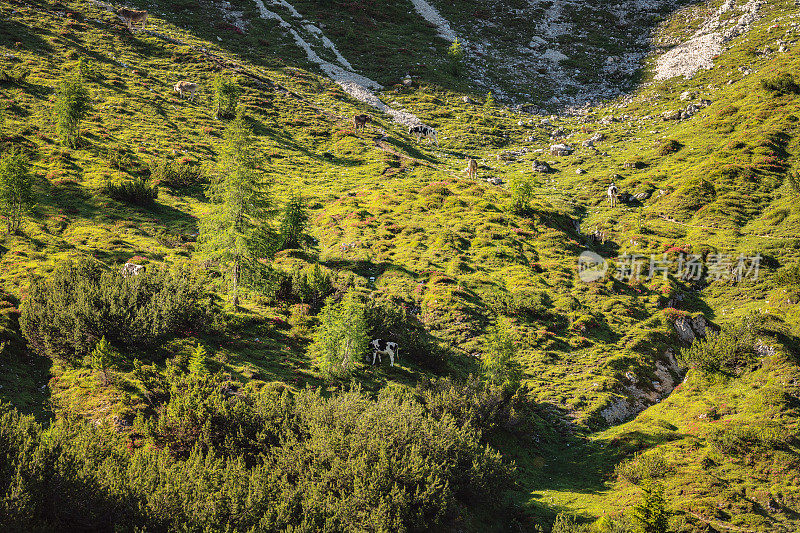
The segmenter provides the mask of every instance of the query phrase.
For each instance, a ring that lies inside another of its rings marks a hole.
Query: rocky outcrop
[[[674,349],[668,348],[661,359],[655,362],[653,372],[655,379],[649,383],[645,382],[631,372],[626,373],[621,387],[612,398],[607,406],[601,410],[600,414],[607,424],[614,424],[619,423],[632,417],[662,400],[671,393],[682,380],[686,370],[677,362]],[[690,344],[699,338],[703,338],[711,331],[716,331],[718,327],[701,314],[691,316],[680,316],[674,319],[674,327],[678,338],[682,343]]]
[[[676,318],[674,322],[674,326],[680,340],[685,343],[690,344],[697,338],[705,338],[710,324],[702,314],[693,317],[684,316]]]
[[[550,151],[551,155],[558,156],[565,156],[569,155],[573,152],[573,148],[569,145],[565,144],[555,144],[550,146]]]
[[[600,414],[606,423],[610,425],[619,423],[629,419],[668,396],[683,379],[684,370],[679,364],[672,349],[667,349],[662,359],[655,362],[653,371],[655,378],[649,383],[643,381],[630,371],[625,374],[625,382],[620,390],[612,398],[608,406],[601,410]]]

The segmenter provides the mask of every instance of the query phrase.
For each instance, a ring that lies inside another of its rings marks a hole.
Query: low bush
[[[764,89],[777,95],[790,94],[796,94],[800,93],[800,87],[796,82],[792,74],[788,73],[783,73],[771,78],[766,78],[761,80],[761,84]]]
[[[178,189],[185,188],[201,184],[201,171],[198,165],[187,162],[177,162],[164,158],[153,162],[150,164],[150,174],[151,182],[155,185],[162,185],[174,189]]]
[[[773,423],[763,422],[765,423],[745,425],[730,424],[723,428],[717,427],[706,437],[709,442],[718,452],[730,455],[744,455],[752,453],[763,453],[784,447],[792,438],[791,433],[785,428]]]
[[[684,146],[679,141],[671,139],[664,141],[658,148],[656,153],[660,156],[666,156],[676,152],[680,150]]]
[[[673,469],[660,453],[654,452],[648,453],[636,454],[631,458],[624,461],[616,465],[615,470],[615,475],[631,483],[635,484],[654,479],[664,477]]]
[[[125,180],[118,182],[111,182],[107,184],[105,189],[108,196],[116,200],[141,206],[146,206],[151,204],[158,198],[158,186],[145,179],[140,178],[131,180]]]
[[[22,305],[20,323],[24,334],[33,348],[44,355],[73,362],[79,361],[92,350],[99,339],[106,337],[114,346],[130,349],[151,349],[170,336],[202,328],[209,323],[214,310],[200,277],[189,270],[170,271],[165,268],[152,267],[136,276],[124,277],[118,270],[111,271],[87,260],[76,262],[68,261],[59,265],[49,277],[31,279],[28,296]]]
[[[697,339],[687,348],[682,348],[678,358],[683,365],[695,368],[704,374],[727,373],[739,373],[753,363],[757,358],[755,351],[756,334],[758,329],[754,319],[748,317],[739,325],[725,329],[718,333],[710,332],[705,339]]]

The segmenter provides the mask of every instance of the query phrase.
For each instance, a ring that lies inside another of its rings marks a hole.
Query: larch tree
[[[210,258],[228,265],[231,281],[231,302],[235,310],[239,303],[239,290],[243,267],[250,262],[255,262],[269,254],[268,237],[273,233],[268,222],[274,214],[269,193],[269,182],[260,166],[260,160],[256,140],[245,118],[240,113],[226,129],[220,152],[217,175],[207,191],[213,205],[210,212],[201,219],[200,250]]]
[[[330,297],[319,314],[320,324],[314,334],[312,343],[309,347],[309,354],[323,373],[328,376],[346,376],[364,356],[367,352],[369,341],[369,329],[365,315],[365,307],[356,294],[350,291],[341,302],[336,302]]]
[[[301,247],[304,239],[306,227],[308,223],[308,214],[306,210],[303,198],[297,194],[292,194],[284,208],[279,227],[280,245],[281,249],[292,249]]]
[[[0,157],[0,207],[5,215],[8,233],[14,233],[18,231],[24,214],[34,205],[33,180],[29,170],[30,162],[24,154],[13,149]]]
[[[91,108],[91,101],[89,92],[84,83],[83,78],[80,73],[67,73],[60,81],[56,91],[56,98],[54,106],[54,117],[56,125],[56,132],[63,145],[72,148],[76,148],[80,139],[80,123],[88,114]]]

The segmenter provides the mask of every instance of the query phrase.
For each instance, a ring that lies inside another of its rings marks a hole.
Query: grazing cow
[[[398,357],[399,348],[397,343],[393,342],[389,342],[381,339],[375,339],[370,342],[370,346],[373,352],[372,364],[374,365],[377,356],[378,361],[381,362],[381,355],[388,355],[390,358],[391,366],[394,366],[394,361],[396,357]]]
[[[475,178],[477,174],[477,170],[478,166],[476,160],[473,159],[467,156],[466,159],[467,163],[467,167],[465,170],[469,178]]]
[[[122,18],[129,30],[132,31],[134,24],[141,24],[141,29],[145,28],[148,15],[147,11],[141,11],[124,8],[118,8],[116,14],[121,18]]]
[[[187,93],[191,95],[191,100],[193,101],[197,90],[200,86],[198,84],[182,80],[176,83],[174,90],[183,98]]]
[[[613,208],[617,205],[618,188],[613,182],[609,187],[607,192],[607,196],[611,207]]]
[[[416,136],[418,141],[424,136],[429,142],[434,141],[438,147],[439,146],[437,133],[436,129],[423,125],[417,125],[409,127],[408,134]]]
[[[132,263],[125,263],[121,270],[121,273],[123,277],[137,276],[144,270],[144,266]]]
[[[364,129],[366,124],[371,120],[369,116],[365,114],[360,114],[353,117],[354,128],[356,132],[360,129]]]

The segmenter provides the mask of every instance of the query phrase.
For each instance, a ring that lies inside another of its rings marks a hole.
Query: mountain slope
[[[72,415],[114,428],[116,437],[160,450],[168,439],[161,431],[181,398],[175,380],[199,341],[211,350],[210,368],[256,392],[317,387],[337,399],[349,383],[327,380],[306,354],[321,303],[295,294],[299,272],[321,268],[338,297],[349,290],[404,311],[394,323],[376,312],[370,334],[400,340],[402,349],[398,367],[360,367],[354,377],[369,394],[417,394],[430,377],[478,375],[494,323],[508,319],[516,343],[515,358],[523,370],[522,388],[500,401],[501,422],[484,414],[468,420],[484,431],[481,441],[516,463],[517,486],[506,494],[520,528],[549,523],[562,510],[590,521],[604,514],[618,518],[638,499],[643,477],[663,483],[675,531],[791,531],[796,528],[797,380],[800,285],[797,269],[800,222],[793,176],[800,102],[796,90],[770,90],[780,74],[798,72],[796,8],[792,2],[681,4],[432,3],[467,50],[463,76],[446,69],[447,32],[424,19],[411,2],[198,3],[136,4],[150,12],[148,31],[129,32],[103,3],[3,3],[0,30],[3,112],[2,151],[20,147],[32,159],[39,202],[19,234],[2,236],[0,279],[5,296],[0,397],[27,413],[66,419]],[[226,122],[215,118],[211,90],[215,76],[237,77],[243,90],[239,101],[265,158],[263,174],[279,207],[295,192],[306,200],[311,241],[305,248],[279,252],[273,263],[291,290],[250,288],[238,312],[227,311],[206,331],[180,331],[153,351],[122,353],[109,387],[98,387],[90,364],[46,361],[21,348],[17,317],[29,294],[31,277],[47,277],[70,259],[89,257],[113,271],[126,262],[203,270],[207,288],[219,300],[229,291],[224,265],[209,264],[196,249],[198,221],[211,207],[202,189],[214,175]],[[754,311],[768,318],[757,332],[762,344],[776,347],[729,375],[703,376],[699,369],[686,370],[675,356],[716,324],[734,328]],[[652,257],[677,265],[681,254],[699,254],[710,269],[696,280],[667,276],[616,279],[611,272],[587,284],[575,267],[587,248],[620,267],[637,253],[647,274]],[[53,131],[52,101],[59,77],[83,69],[93,109],[82,125],[84,142],[74,151],[59,145]],[[726,33],[717,57],[701,55],[701,68],[689,79],[659,75],[670,51],[717,32]],[[160,160],[174,164],[184,179],[163,179],[156,203],[145,208],[110,197],[108,184],[158,176]],[[557,109],[627,92],[614,100],[548,117],[502,106],[481,95],[489,90],[505,102]],[[479,530],[493,523],[491,508],[470,512],[466,497],[447,526]],[[406,125],[417,120],[438,129],[440,147],[409,137]],[[183,78],[201,86],[197,101],[183,100],[171,88]],[[610,209],[605,192],[613,180],[622,192],[641,195]],[[758,256],[758,276],[730,277],[741,256],[749,267]],[[529,205],[514,207],[514,189],[531,182]],[[364,133],[351,130],[356,113],[368,113],[373,120]],[[133,360],[141,360],[162,389],[156,395]],[[479,160],[478,180],[466,178],[464,156]],[[436,413],[436,401],[427,396],[418,409]],[[533,160],[547,162],[552,172],[532,172]],[[625,476],[640,462],[644,477]],[[728,442],[716,427],[734,427]],[[571,145],[567,151],[550,151],[557,142]],[[442,432],[451,426],[424,418]],[[297,416],[289,406],[279,417]]]

